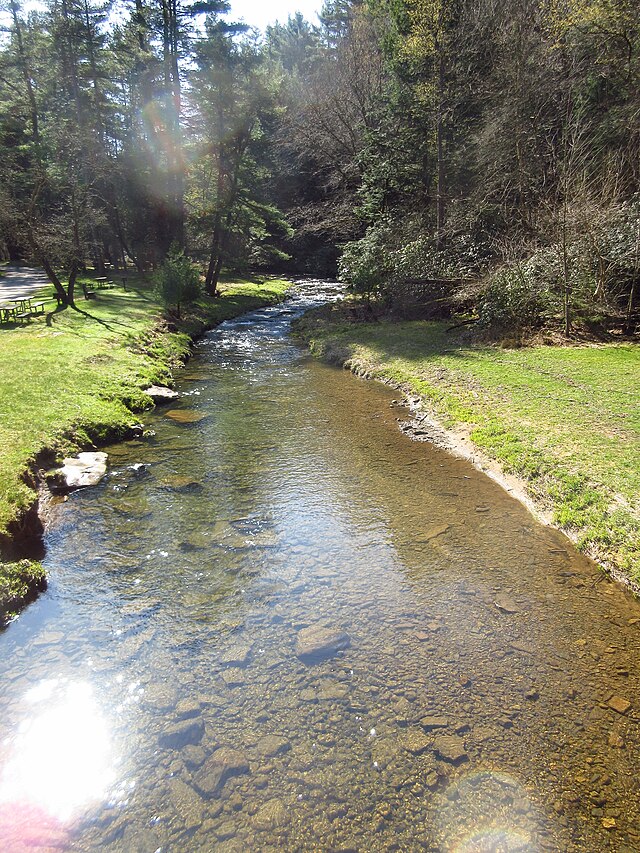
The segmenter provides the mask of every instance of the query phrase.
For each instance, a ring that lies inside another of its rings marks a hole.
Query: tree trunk
[[[48,277],[54,286],[58,299],[61,304],[68,305],[70,304],[68,296],[60,280],[48,259],[44,254],[39,253],[38,255],[40,262]]]
[[[439,56],[438,91],[437,130],[437,167],[436,230],[436,249],[442,249],[445,218],[445,198],[444,194],[445,174],[444,145],[444,108],[445,86],[445,58],[443,49],[441,44],[438,48]]]
[[[215,213],[214,225],[210,247],[210,257],[205,282],[205,291],[208,295],[213,297],[217,295],[217,283],[221,262],[220,248],[221,236],[221,213],[219,209]]]

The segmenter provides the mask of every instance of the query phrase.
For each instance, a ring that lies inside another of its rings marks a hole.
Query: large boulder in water
[[[107,454],[103,452],[83,452],[74,458],[64,458],[62,467],[49,472],[46,476],[46,482],[52,492],[59,494],[63,494],[76,489],[95,485],[99,483],[105,475],[107,470]]]
[[[315,663],[333,656],[350,646],[350,638],[345,632],[337,629],[320,626],[311,626],[298,631],[296,646],[296,654],[304,663]]]

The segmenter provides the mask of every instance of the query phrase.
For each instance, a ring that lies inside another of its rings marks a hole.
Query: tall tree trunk
[[[436,246],[438,250],[442,248],[444,236],[445,212],[445,169],[444,146],[444,110],[445,88],[445,75],[446,69],[444,48],[440,40],[436,46],[438,54],[438,75],[437,136],[437,179],[436,202]]]
[[[214,224],[210,249],[210,257],[205,282],[205,291],[208,295],[213,297],[217,295],[217,284],[221,263],[221,256],[220,251],[222,218],[220,208],[215,213]]]
[[[61,304],[68,305],[70,304],[68,296],[58,276],[52,266],[47,256],[40,252],[36,252],[40,262],[48,277],[54,286],[58,299]]]

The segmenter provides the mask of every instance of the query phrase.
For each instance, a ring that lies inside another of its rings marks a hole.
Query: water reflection
[[[22,698],[24,710],[17,733],[2,744],[5,759],[0,780],[0,838],[4,843],[3,850],[12,850],[22,844],[33,847],[41,843],[59,842],[64,824],[94,803],[103,800],[115,779],[115,760],[110,729],[89,682],[45,678],[28,691]]]

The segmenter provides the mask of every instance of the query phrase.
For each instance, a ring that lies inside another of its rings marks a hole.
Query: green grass
[[[347,363],[358,372],[393,381],[421,395],[446,427],[467,426],[472,441],[506,470],[525,479],[532,497],[552,511],[555,522],[577,538],[578,546],[604,564],[620,569],[635,580],[640,581],[640,348],[635,344],[568,347],[535,346],[511,350],[465,343],[445,332],[446,324],[430,322],[380,322],[355,325],[344,322],[344,312],[338,306],[309,315],[298,328],[316,354],[335,362]]]
[[[34,501],[34,494],[24,477],[43,448],[63,453],[125,434],[138,418],[132,413],[148,407],[150,400],[140,390],[152,383],[169,383],[172,371],[188,353],[189,335],[195,335],[225,319],[281,299],[289,284],[283,281],[229,283],[222,286],[222,296],[215,300],[204,300],[184,311],[176,332],[170,333],[160,320],[161,308],[153,291],[141,280],[123,289],[101,290],[95,300],[84,301],[80,291],[77,310],[69,309],[51,315],[49,326],[41,316],[22,327],[0,326],[0,542],[10,526]],[[55,303],[49,298],[48,311],[53,311]]]
[[[46,577],[44,569],[40,563],[28,560],[21,560],[14,563],[0,564],[0,629],[29,601],[33,599],[39,592],[46,588]]]

